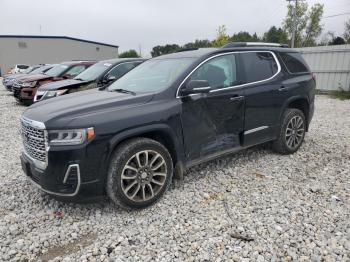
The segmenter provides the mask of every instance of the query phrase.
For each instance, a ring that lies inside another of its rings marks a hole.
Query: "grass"
[[[342,100],[349,100],[350,98],[350,91],[345,91],[347,90],[339,89],[341,90],[332,91],[330,94],[331,97]]]

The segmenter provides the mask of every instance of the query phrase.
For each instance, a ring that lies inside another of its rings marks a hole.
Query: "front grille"
[[[34,159],[46,163],[47,157],[46,155],[45,130],[36,128],[29,123],[22,120],[21,122],[22,124],[21,130],[24,148],[27,154]]]

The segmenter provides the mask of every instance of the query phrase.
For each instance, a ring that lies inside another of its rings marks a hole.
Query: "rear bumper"
[[[314,103],[315,102],[312,102],[309,107],[309,111],[308,120],[307,131],[309,128],[309,126],[313,117],[315,108]]]

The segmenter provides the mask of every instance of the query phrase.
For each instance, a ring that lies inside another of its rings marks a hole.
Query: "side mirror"
[[[72,78],[72,76],[68,74],[66,74],[61,77],[64,79],[68,79]]]
[[[112,75],[106,75],[108,76],[104,77],[102,82],[105,84],[109,83],[116,80],[116,77]]]
[[[185,88],[181,90],[181,94],[184,95],[196,94],[205,93],[209,93],[209,92],[211,89],[209,82],[206,80],[192,80],[187,83]]]

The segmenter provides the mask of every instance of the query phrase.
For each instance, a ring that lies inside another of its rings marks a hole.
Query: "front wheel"
[[[282,121],[280,131],[277,139],[273,143],[273,149],[277,152],[283,154],[291,154],[297,151],[300,147],[304,139],[305,134],[306,130],[306,122],[305,117],[302,111],[298,109],[288,108],[284,113],[282,117]]]
[[[173,163],[170,155],[168,151],[163,145],[156,141],[146,138],[137,138],[125,142],[117,148],[112,157],[108,173],[106,188],[109,198],[114,202],[120,206],[127,209],[136,208],[144,208],[149,206],[156,202],[164,193],[168,188],[171,182],[173,174]]]

